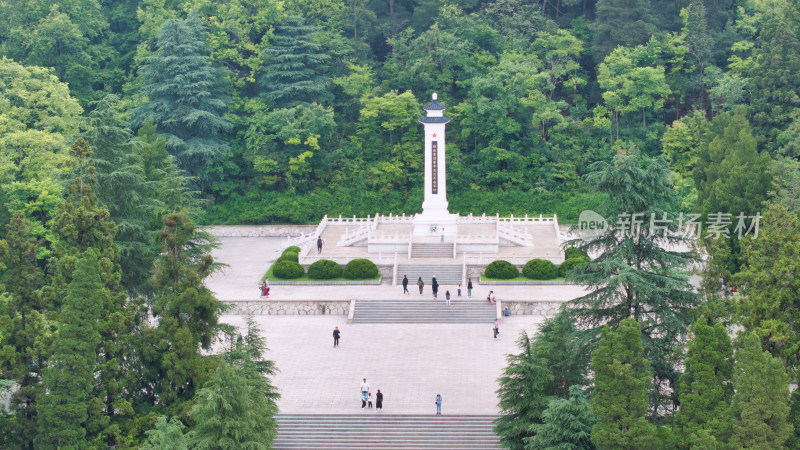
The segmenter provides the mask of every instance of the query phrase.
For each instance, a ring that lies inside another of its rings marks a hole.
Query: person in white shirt
[[[364,378],[362,383],[361,384],[361,392],[364,393],[369,393],[369,385],[366,380],[366,378]]]

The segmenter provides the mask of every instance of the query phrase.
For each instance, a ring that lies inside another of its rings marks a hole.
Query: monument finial
[[[436,101],[437,99],[438,101],[438,95],[434,92],[432,95],[432,100]]]

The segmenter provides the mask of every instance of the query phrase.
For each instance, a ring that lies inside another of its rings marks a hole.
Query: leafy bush
[[[301,248],[297,246],[289,246],[283,251],[282,256],[286,254],[287,253],[298,253],[298,255],[301,251]]]
[[[373,279],[378,277],[379,273],[377,266],[371,261],[367,259],[354,259],[347,263],[343,272],[343,276],[348,279],[353,280]]]
[[[299,254],[296,252],[289,252],[285,251],[276,261],[277,262],[284,261],[288,261],[298,263],[299,261]]]
[[[485,271],[485,276],[489,278],[502,279],[512,279],[519,276],[519,270],[512,263],[502,260],[496,260],[488,265]]]
[[[333,261],[324,259],[313,262],[309,267],[307,273],[309,278],[323,280],[341,277],[343,271],[341,266],[337,263]]]
[[[557,277],[559,273],[558,267],[549,260],[534,259],[527,262],[523,268],[522,272],[525,277],[536,280],[550,280]]]
[[[576,258],[586,258],[587,262],[589,259],[588,254],[584,251],[574,247],[566,248],[564,252],[565,256],[565,260]]]
[[[285,260],[283,261],[278,261],[273,265],[272,272],[274,276],[284,279],[294,279],[302,277],[305,273],[304,268],[299,263]]]
[[[588,257],[574,257],[567,259],[561,263],[558,269],[559,276],[565,277],[568,272],[575,267],[579,265],[590,261]]]

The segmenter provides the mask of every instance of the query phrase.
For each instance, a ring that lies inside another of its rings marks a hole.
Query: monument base
[[[413,236],[418,237],[441,236],[443,232],[446,237],[456,236],[458,233],[458,229],[457,225],[459,216],[458,214],[450,214],[446,211],[439,213],[428,213],[424,212],[415,216],[413,221],[414,225]]]

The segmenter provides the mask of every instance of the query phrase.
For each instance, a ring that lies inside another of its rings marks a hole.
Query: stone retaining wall
[[[347,316],[350,308],[350,301],[290,301],[242,300],[224,301],[224,303],[235,306],[226,314],[245,315],[339,315]]]
[[[297,236],[315,231],[318,225],[215,225],[208,228],[211,234],[216,237],[280,237]]]
[[[382,285],[382,278],[377,280],[344,281],[327,281],[323,280],[315,281],[270,281],[270,285],[284,285],[307,286],[324,286],[331,285],[329,286],[356,285]]]
[[[502,301],[501,307],[504,311],[507,307],[512,315],[534,315],[549,318],[554,316],[560,311],[560,307],[565,302],[557,301],[521,301],[510,300],[506,301]]]
[[[481,285],[498,285],[502,286],[506,285],[549,285],[564,286],[569,285],[571,286],[575,284],[573,283],[562,281],[532,280],[528,281],[523,281],[519,280],[515,281],[503,281],[479,280]]]

